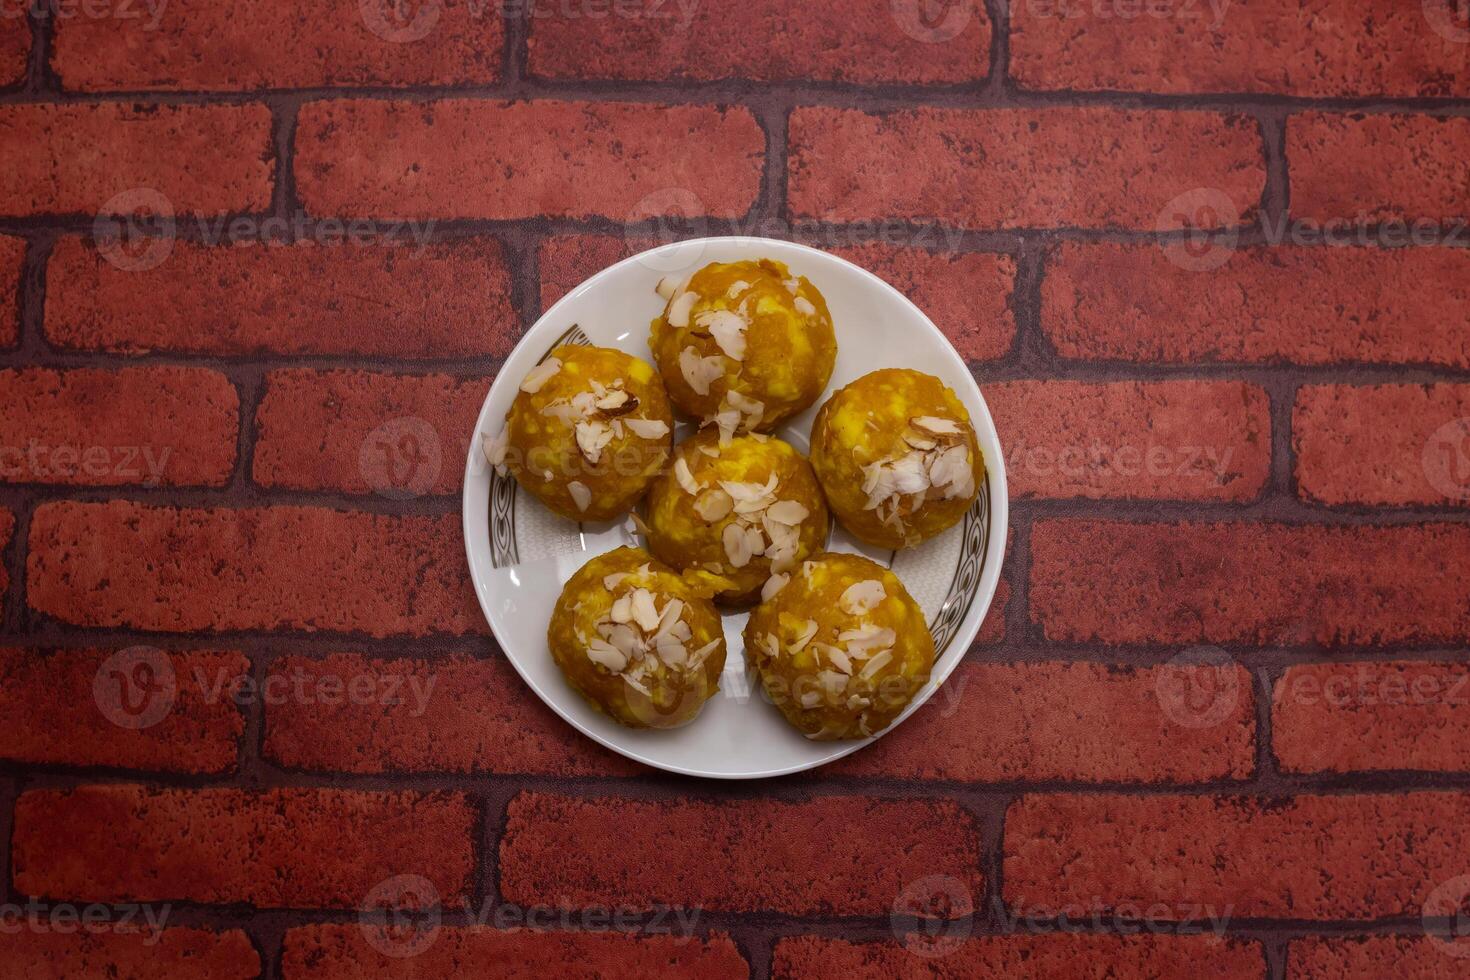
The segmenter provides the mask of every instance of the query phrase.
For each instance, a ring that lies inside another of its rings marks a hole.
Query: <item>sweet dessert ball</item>
[[[928,680],[935,656],[933,641],[921,610],[892,572],[866,558],[849,554],[823,553],[802,563],[786,577],[775,576],[765,601],[752,611],[744,636],[746,652],[756,666],[766,693],[789,722],[811,739],[822,740],[868,737],[886,728]]]
[[[836,343],[830,314],[822,294],[804,277],[794,277],[783,263],[769,260],[709,264],[684,281],[665,276],[657,290],[668,301],[664,313],[652,321],[650,346],[674,403],[683,413],[718,427],[726,436],[737,431],[767,432],[813,403],[826,388],[835,362]]]
[[[956,394],[934,376],[907,369],[882,369],[861,377],[834,394],[817,413],[811,433],[811,460],[828,502],[840,523],[859,539],[876,546],[895,549],[915,545],[942,532],[959,521],[972,504],[984,475],[984,463],[968,413]]]
[[[718,431],[706,430],[682,442],[674,451],[673,465],[653,482],[647,502],[647,535],[651,551],[662,560],[712,584],[718,601],[736,603],[754,600],[773,572],[790,571],[798,562],[824,548],[829,528],[829,513],[809,461],[787,443],[759,433],[733,437],[723,446]]]
[[[709,598],[697,592],[676,573],[641,548],[623,547],[591,559],[569,579],[555,607],[548,631],[550,653],[570,685],[594,707],[622,724],[636,728],[672,728],[691,722],[718,687],[726,656],[722,620]]]
[[[667,461],[672,442],[672,417],[666,390],[650,364],[615,349],[568,345],[558,347],[523,378],[502,432],[486,441],[486,458],[504,474],[508,470],[522,487],[558,514],[579,521],[606,521],[629,512]]]

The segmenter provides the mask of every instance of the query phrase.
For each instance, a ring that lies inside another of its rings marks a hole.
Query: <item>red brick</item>
[[[157,350],[210,354],[355,355],[412,358],[502,357],[517,340],[518,321],[510,300],[511,279],[502,249],[494,240],[480,238],[419,245],[399,244],[207,247],[178,241],[163,264],[146,271],[119,270],[87,242],[62,238],[48,262],[45,334],[52,343],[63,348],[139,353]]]
[[[804,803],[728,799],[715,803],[607,798],[579,799],[525,792],[511,801],[499,856],[502,895],[509,901],[572,908],[586,906],[650,908],[661,903],[724,911],[768,910],[792,914],[885,915],[906,884],[924,876],[946,874],[963,882],[976,897],[981,893],[978,825],[969,813],[950,801],[887,801],[854,797],[821,797]]]
[[[1290,172],[1290,211],[1293,219],[1349,219],[1372,223],[1395,219],[1410,220],[1470,217],[1470,119],[1401,114],[1381,115],[1305,113],[1287,119],[1286,153]]]
[[[1465,641],[1470,629],[1470,525],[1443,524],[1385,527],[1347,526],[1303,526],[1254,522],[1156,524],[1069,519],[1039,520],[1032,530],[1031,619],[1043,626],[1047,639],[1117,643],[1264,643],[1379,644],[1410,641]]]
[[[1007,609],[1011,596],[1011,585],[1003,576],[997,585],[996,592],[976,639],[976,644],[992,644],[1001,642],[1005,636],[1005,625]],[[1006,554],[1010,553],[1010,538],[1008,537]]]
[[[25,79],[31,45],[31,29],[28,21],[23,15],[23,8],[16,8],[0,22],[0,85],[7,86],[19,84]]]
[[[1293,772],[1344,772],[1385,770],[1470,771],[1470,668],[1462,664],[1398,661],[1389,663],[1332,663],[1293,666],[1276,683],[1273,698],[1273,749],[1283,769]]]
[[[547,775],[629,775],[644,770],[577,733],[531,693],[505,661],[458,655],[435,659],[374,659],[344,652],[319,659],[288,657],[273,663],[270,673],[294,685],[298,677],[309,691],[323,691],[322,678],[345,689],[355,683],[375,693],[329,704],[321,697],[313,703],[268,703],[264,752],[269,758],[290,769],[378,774],[401,772],[493,773],[531,773]],[[383,697],[397,697],[399,704],[384,705]]]
[[[1421,936],[1373,935],[1375,936],[1307,937],[1290,941],[1287,954],[1287,980],[1380,980],[1385,977],[1395,977],[1407,980],[1452,980],[1463,975],[1464,940],[1446,940],[1451,946],[1441,945],[1439,941]]]
[[[1025,380],[988,385],[985,393],[1006,453],[1006,475],[1011,494],[1019,498],[1164,499],[1244,501],[1254,499],[1265,485],[1271,468],[1269,396],[1257,385],[1228,381],[1174,381],[1097,383]]]
[[[1305,386],[1298,390],[1293,416],[1293,447],[1299,493],[1306,499],[1328,504],[1392,505],[1470,503],[1470,420],[1470,395],[1470,385],[1437,384],[1433,385]]]
[[[258,907],[359,908],[375,885],[396,874],[413,874],[428,878],[446,903],[466,899],[472,881],[478,814],[461,794],[376,793],[322,789],[277,789],[259,792],[223,788],[166,789],[127,784],[27,791],[16,802],[13,848],[15,885],[22,893],[103,902],[180,900],[222,904],[241,902]]]
[[[75,103],[71,104],[14,104],[0,107],[0,214],[22,216],[53,213],[132,213],[139,201],[112,201],[123,192],[144,189],[161,194],[176,214],[219,214],[262,211],[269,205],[274,171],[271,143],[272,123],[269,109],[258,105],[137,105],[126,103]]]
[[[856,943],[845,939],[805,935],[777,940],[771,975],[779,980],[841,980],[925,980],[942,977],[1072,978],[1076,980],[1234,980],[1265,975],[1264,956],[1258,944],[1248,941],[1219,939],[1212,935],[1141,935],[1119,936],[1071,933],[977,937],[964,942],[943,938],[920,938],[917,955],[896,942]],[[931,950],[940,956],[925,956]]]
[[[843,222],[883,219],[930,221],[967,228],[1067,227],[1157,229],[1167,204],[1182,193],[1210,186],[1229,196],[1243,217],[1253,214],[1265,183],[1262,144],[1257,124],[1247,118],[1202,112],[1079,108],[974,110],[927,108],[877,114],[838,108],[798,108],[790,118],[789,208],[793,216]]]
[[[599,235],[564,235],[545,238],[538,247],[541,311],[545,311],[587,278],[626,257],[657,246],[661,242],[650,237]]]
[[[926,30],[917,3],[892,3],[888,0],[825,0],[794,6],[776,0],[753,0],[738,6],[664,3],[638,7],[639,16],[589,16],[585,9],[554,7],[530,21],[529,68],[533,75],[553,79],[610,79],[646,81],[746,79],[760,81],[799,81],[925,84],[977,81],[988,75],[990,24],[983,4],[957,4],[951,21]]]
[[[0,748],[4,758],[23,763],[47,765],[102,766],[195,773],[220,773],[234,770],[245,720],[227,692],[216,696],[215,684],[249,672],[249,662],[242,654],[189,651],[164,651],[153,648],[152,654],[172,666],[173,679],[153,678],[164,690],[151,696],[104,675],[107,662],[118,650],[70,650],[0,649],[0,726],[10,733]],[[124,703],[144,712],[131,715],[139,727],[117,724],[113,717]],[[156,697],[169,707],[156,722],[147,711]],[[94,692],[94,683],[103,685],[105,703]]]
[[[103,503],[50,502],[39,505],[31,519],[27,595],[33,609],[73,624],[181,632],[285,629],[363,633],[371,636],[485,633],[465,567],[459,515],[401,517],[290,506],[256,509],[186,509],[114,501]]]
[[[1016,332],[1013,300],[1016,265],[1011,256],[983,253],[937,253],[921,249],[874,244],[833,249],[836,254],[866,268],[900,290],[933,320],[965,360],[975,362],[1001,359],[1012,349]]]
[[[1174,919],[1187,917],[1191,907],[1203,905],[1234,918],[1344,919],[1359,920],[1419,914],[1424,900],[1444,880],[1462,871],[1470,795],[1435,792],[1413,792],[1396,795],[1306,796],[1282,799],[1189,796],[1049,795],[1025,796],[1009,808],[1005,823],[1004,891],[1007,904],[1040,910],[1116,908],[1124,902],[1143,909],[1156,902],[1172,903]]]
[[[99,486],[221,486],[229,481],[235,462],[239,420],[239,397],[227,377],[212,370],[180,367],[153,367],[116,370],[31,368],[0,371],[0,482]]]
[[[0,347],[12,347],[18,343],[20,324],[20,290],[26,246],[24,240],[0,235]]]
[[[260,956],[244,932],[237,930],[218,932],[189,928],[166,928],[156,933],[138,916],[133,922],[114,931],[82,931],[65,933],[49,930],[30,930],[0,937],[0,958],[4,963],[7,976],[36,978],[105,977],[115,980],[147,980],[161,976],[186,980],[248,980],[261,974]]]
[[[664,106],[610,102],[490,101],[457,99],[423,103],[370,100],[310,102],[300,110],[297,134],[296,175],[302,199],[312,213],[347,216],[512,219],[542,216],[636,221],[662,214],[743,216],[758,195],[765,137],[748,109],[697,105]]]
[[[1470,93],[1470,66],[1462,44],[1432,31],[1420,4],[1409,5],[1390,0],[1351,3],[1329,0],[1307,4],[1252,4],[1212,2],[1157,4],[1072,3],[1065,0],[1032,0],[1011,5],[1010,72],[1027,89],[1187,94],[1244,93],[1318,97],[1462,97]]]
[[[438,0],[423,17],[424,36],[388,15],[391,4],[381,4],[381,18],[370,27],[367,15],[377,9],[357,0],[330,0],[307,8],[292,4],[252,4],[225,6],[203,0],[174,0],[156,18],[140,5],[136,19],[74,17],[57,19],[51,64],[66,89],[86,91],[199,90],[225,91],[342,86],[383,86],[487,84],[499,79],[503,34],[498,5]],[[421,8],[409,7],[410,16]]]
[[[1042,328],[1059,353],[1068,358],[1184,363],[1217,362],[1332,364],[1356,362],[1470,367],[1470,251],[1448,248],[1397,248],[1288,247],[1242,249],[1227,257],[1221,266],[1203,273],[1179,266],[1160,246],[1100,244],[1064,244],[1049,258],[1042,286]],[[1406,281],[1422,287],[1404,291]]]
[[[487,379],[432,375],[386,375],[363,371],[280,370],[267,375],[265,392],[256,416],[257,436],[252,478],[262,486],[308,490],[332,490],[355,494],[380,492],[390,496],[458,493],[463,483],[464,464],[475,421],[490,383]]]
[[[0,556],[10,547],[10,539],[15,527],[15,518],[12,512],[0,505]],[[4,596],[9,589],[9,578],[6,563],[0,560],[0,596]],[[3,607],[0,607],[0,623],[4,622],[4,614]]]
[[[1234,684],[1221,690],[1221,720],[1180,714],[1174,702],[1161,703],[1161,697],[1173,697],[1161,672],[1176,668],[1139,668],[1096,663],[997,663],[962,664],[942,688],[901,727],[870,747],[829,767],[833,773],[984,782],[1067,780],[1083,782],[1178,783],[1247,778],[1254,770],[1254,700],[1248,671],[1234,667]]]
[[[722,978],[745,980],[749,967],[729,936],[717,933],[704,940],[680,934],[641,936],[613,933],[445,927],[411,957],[388,957],[371,945],[359,925],[320,924],[291,929],[285,934],[282,958],[283,976],[289,980],[302,976],[332,980],[469,975],[520,978],[554,976],[577,980],[600,980],[605,977],[653,977],[695,980]]]

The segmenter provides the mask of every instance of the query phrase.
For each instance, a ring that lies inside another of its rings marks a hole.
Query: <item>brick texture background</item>
[[[1453,978],[1470,972],[1470,942],[1449,935],[1470,894],[1470,18],[1463,0],[807,0],[327,0],[102,2],[12,4],[0,20],[0,895],[0,973],[30,976],[327,977],[492,976],[795,978]],[[950,681],[901,729],[837,765],[772,782],[713,785],[653,772],[579,737],[524,687],[483,623],[464,566],[458,496],[471,421],[506,355],[541,312],[589,274],[651,244],[704,234],[759,234],[807,241],[872,268],[929,312],[980,381],[1006,448],[1013,510],[1007,560],[990,618]],[[379,922],[360,909],[433,903],[438,913]],[[64,908],[95,917],[85,929],[46,917]],[[8,912],[40,909],[17,931]]]

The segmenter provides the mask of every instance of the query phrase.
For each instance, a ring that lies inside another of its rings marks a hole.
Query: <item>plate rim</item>
[[[482,403],[469,436],[461,508],[461,522],[467,563],[477,603],[496,643],[523,683],[560,718],[580,734],[623,757],[664,772],[707,779],[734,780],[773,778],[819,768],[871,745],[894,730],[931,699],[964,658],[989,613],[1004,565],[1009,525],[1009,505],[1004,453],[987,402],[972,372],[944,332],[902,291],[866,268],[838,254],[798,242],[754,236],[709,236],[667,242],[628,256],[605,267],[570,288],[526,329],[513,348],[504,356]],[[488,507],[489,481],[480,442],[496,387],[505,376],[505,368],[529,346],[533,337],[571,301],[627,265],[639,263],[659,272],[647,259],[677,250],[698,247],[701,252],[711,244],[792,249],[842,264],[892,295],[941,341],[942,353],[968,382],[985,424],[976,426],[979,443],[992,442],[996,451],[986,459],[986,480],[989,485],[988,533],[990,540],[970,609],[979,609],[971,626],[956,633],[950,643],[963,645],[963,651],[941,667],[937,662],[924,689],[889,726],[868,739],[830,742],[835,752],[821,759],[757,772],[709,772],[672,764],[647,757],[581,725],[544,692],[503,645],[485,598],[476,563],[477,547],[471,525],[477,510],[471,499],[477,481],[484,481]]]

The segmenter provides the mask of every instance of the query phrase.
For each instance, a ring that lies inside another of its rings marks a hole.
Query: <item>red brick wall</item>
[[[1463,0],[807,0],[335,0],[325,1],[12,4],[0,22],[0,879],[2,962],[19,975],[351,977],[444,976],[1369,978],[1464,976],[1470,949],[1442,937],[1470,890],[1470,20]],[[587,275],[657,241],[703,234],[762,234],[806,240],[874,269],[928,311],[980,380],[1005,446],[1013,506],[1008,557],[995,605],[969,657],[932,701],[882,743],[824,770],[767,783],[709,785],[651,772],[576,735],[523,686],[483,624],[465,572],[457,498],[471,420],[505,356],[539,313]],[[357,909],[438,897],[438,918],[362,924]]]

